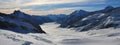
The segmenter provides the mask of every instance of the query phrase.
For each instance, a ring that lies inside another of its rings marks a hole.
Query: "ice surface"
[[[107,29],[96,30],[92,30],[83,32],[75,32],[74,30],[70,29],[62,28],[58,28],[59,24],[51,23],[47,23],[40,26],[44,29],[43,30],[48,34],[31,33],[27,34],[21,34],[6,30],[4,30],[0,29],[0,45],[120,45],[120,29],[115,29],[111,28]]]

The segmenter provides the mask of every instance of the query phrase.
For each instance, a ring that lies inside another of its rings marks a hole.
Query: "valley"
[[[118,29],[109,28],[109,29],[93,30],[82,32],[77,32],[72,29],[63,28],[59,28],[57,27],[61,24],[57,24],[54,22],[50,23],[46,23],[41,25],[41,27],[47,34],[32,33],[24,34],[17,33],[10,31],[0,29],[0,45],[119,45],[120,43],[119,44],[120,40],[120,33],[119,29],[120,31],[119,27]]]

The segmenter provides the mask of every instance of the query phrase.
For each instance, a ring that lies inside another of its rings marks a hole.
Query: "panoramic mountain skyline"
[[[69,14],[74,11],[77,10],[81,9],[89,11],[93,11],[97,10],[102,9],[105,7],[110,5],[111,6],[116,7],[120,6],[120,0],[75,0],[77,1],[71,0],[0,0],[0,6],[1,4],[0,8],[0,12],[7,13],[11,13],[15,10],[20,10],[29,14],[37,15],[41,15],[54,14]]]
[[[120,45],[120,4],[120,0],[0,0],[0,45]],[[10,43],[5,43],[8,42]]]

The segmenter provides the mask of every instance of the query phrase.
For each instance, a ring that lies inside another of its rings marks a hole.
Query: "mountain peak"
[[[16,10],[11,14],[20,18],[23,18],[28,15],[23,12],[19,10]]]
[[[84,10],[77,10],[73,12],[72,15],[81,15],[89,13],[88,12]]]
[[[113,9],[115,7],[111,6],[108,6],[104,9]]]
[[[12,13],[22,13],[22,11],[18,10],[16,10]]]
[[[76,10],[76,12],[83,13],[84,12],[88,12],[84,10]]]

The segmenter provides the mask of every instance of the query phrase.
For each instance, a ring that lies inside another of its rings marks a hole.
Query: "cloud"
[[[108,5],[111,5],[120,6],[119,3],[120,5],[119,0],[113,0],[115,1],[111,0],[0,0],[0,12],[3,12],[1,11],[5,12],[6,11],[8,13],[11,9],[11,11],[19,9],[20,10],[30,13],[31,12],[33,14],[35,14],[36,11],[36,14],[46,14],[47,11],[48,15],[50,13],[57,13],[55,14],[63,13],[68,14],[74,10],[84,9],[89,10],[96,10],[104,7]],[[9,11],[7,11],[8,9]]]
[[[78,8],[85,7],[90,7],[97,6],[98,7],[103,6],[104,3],[89,3],[91,4],[87,3],[75,2],[77,3],[69,3],[57,4],[49,4],[37,5],[24,6],[23,5],[22,9],[30,9],[36,11],[42,11],[53,10],[63,8],[69,8],[80,7]]]
[[[34,5],[38,5],[51,4],[59,4],[72,3],[90,3],[88,4],[93,3],[104,3],[106,1],[104,0],[35,0],[33,1],[25,4],[22,6],[29,6]]]
[[[61,9],[57,9],[45,11],[34,11],[30,9],[23,9],[22,11],[29,14],[34,15],[41,15],[54,14],[69,14],[74,11],[76,11],[72,8],[59,8]]]
[[[100,3],[104,1],[104,0],[97,1],[95,0],[0,0],[0,6],[1,4],[0,8],[18,8],[26,6],[30,6],[39,5],[52,4],[60,4],[73,3],[77,3],[75,2],[80,3],[84,3],[97,2],[98,3],[99,2]]]
[[[77,1],[73,0],[35,0],[35,1],[28,3],[25,4],[25,6],[28,5],[26,6],[32,5],[36,5],[49,4],[58,4],[65,3],[69,3],[80,2],[84,2],[88,0],[75,0]]]

